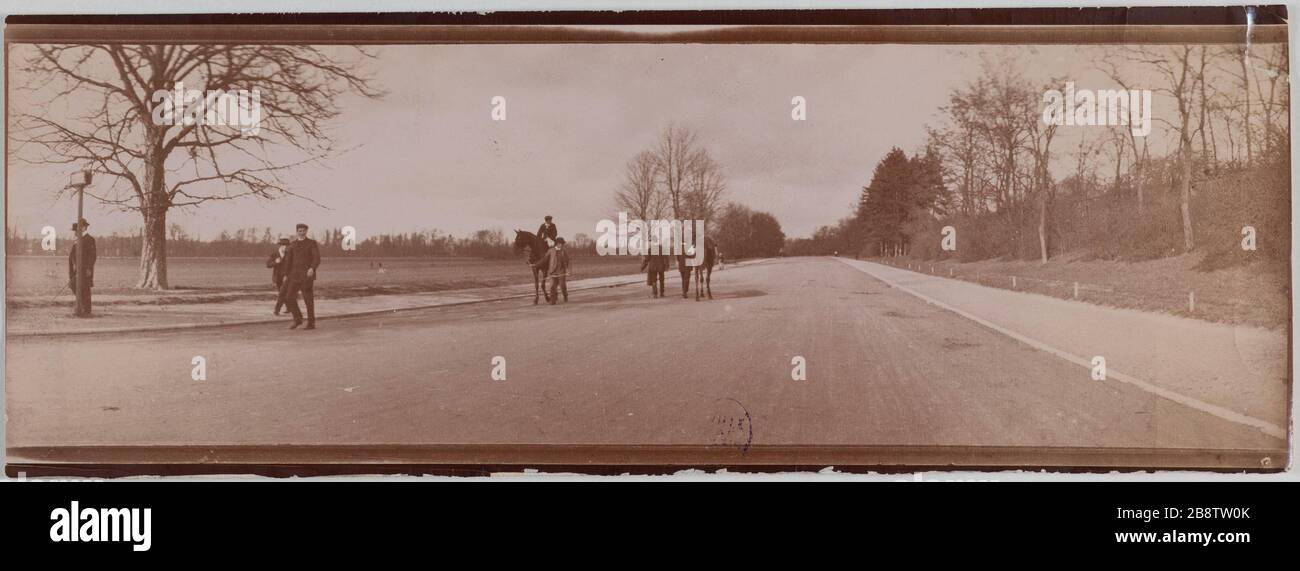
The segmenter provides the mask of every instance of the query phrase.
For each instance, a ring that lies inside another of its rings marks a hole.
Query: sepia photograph
[[[703,25],[277,25],[116,23],[110,18],[54,24],[8,23],[5,46],[5,473],[95,475],[469,473],[473,471],[670,474],[680,470],[918,472],[937,469],[1082,471],[1187,470],[1277,472],[1291,465],[1291,169],[1288,26],[1271,19],[1228,25],[1073,26]]]

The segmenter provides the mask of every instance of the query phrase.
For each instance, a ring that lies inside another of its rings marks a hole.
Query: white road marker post
[[[1073,298],[1077,300],[1079,295],[1079,286],[1078,281],[1074,282],[1073,294]]]
[[[1015,276],[1012,276],[1012,285],[1013,289],[1017,289],[1016,278]]]
[[[1194,291],[1189,290],[1189,312],[1194,314],[1195,310],[1195,302]]]

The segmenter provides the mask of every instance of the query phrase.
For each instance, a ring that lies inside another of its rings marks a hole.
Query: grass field
[[[320,295],[331,297],[393,293],[421,292],[531,283],[532,276],[523,259],[487,260],[472,258],[365,258],[327,257],[321,262],[316,288]],[[265,258],[168,258],[169,294],[234,294],[272,293],[271,271],[264,267]],[[67,287],[67,258],[51,256],[11,256],[6,259],[6,297],[54,296]],[[95,268],[95,295],[113,294],[150,296],[160,294],[132,289],[138,274],[138,260],[133,258],[99,258]],[[632,256],[574,257],[572,279],[577,279],[637,273],[640,259]]]

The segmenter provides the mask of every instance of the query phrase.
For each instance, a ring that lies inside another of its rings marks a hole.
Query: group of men
[[[276,251],[271,254],[266,263],[266,267],[272,269],[272,280],[277,289],[278,294],[273,314],[279,316],[282,307],[288,306],[294,321],[290,329],[296,329],[304,324],[303,316],[297,301],[301,291],[307,314],[305,330],[315,330],[314,291],[313,286],[321,259],[318,242],[307,237],[308,225],[299,222],[296,226],[295,239],[280,238]]]
[[[280,238],[276,250],[267,258],[266,267],[272,269],[272,281],[277,290],[277,298],[273,311],[273,315],[280,315],[282,308],[287,306],[293,318],[291,329],[297,329],[305,324],[304,330],[315,330],[314,282],[321,259],[318,243],[307,236],[309,226],[300,222],[296,226],[294,239]],[[68,259],[69,287],[76,297],[74,315],[82,317],[90,316],[94,266],[97,258],[94,238],[87,232],[89,223],[81,218],[79,228],[77,222],[71,227],[74,232],[80,230],[81,236],[73,245]],[[548,214],[537,234],[551,246],[535,266],[547,268],[552,285],[548,298],[549,304],[555,304],[560,294],[567,303],[567,279],[571,266],[570,257],[564,249],[565,239],[558,236],[558,229]],[[78,284],[77,275],[78,267],[77,258],[83,254],[80,266],[85,269],[84,279]],[[300,292],[306,308],[305,322],[297,301]]]

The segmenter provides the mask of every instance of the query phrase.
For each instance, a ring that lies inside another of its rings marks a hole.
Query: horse
[[[548,242],[540,237],[530,232],[515,229],[516,237],[513,244],[515,255],[519,255],[526,248],[528,252],[527,262],[533,272],[535,289],[534,305],[539,303],[539,291],[549,303],[551,294],[547,292],[545,286],[549,267],[539,267],[535,265],[542,260],[549,248]]]
[[[718,258],[718,250],[716,244],[711,238],[706,236],[703,241],[704,257],[703,262],[699,265],[694,267],[694,273],[692,267],[687,264],[687,258],[693,256],[689,256],[684,253],[677,256],[678,269],[681,277],[683,291],[682,295],[684,299],[688,298],[688,294],[691,278],[693,272],[696,287],[695,300],[699,301],[706,294],[708,299],[713,299],[711,291],[711,276],[712,270]]]

